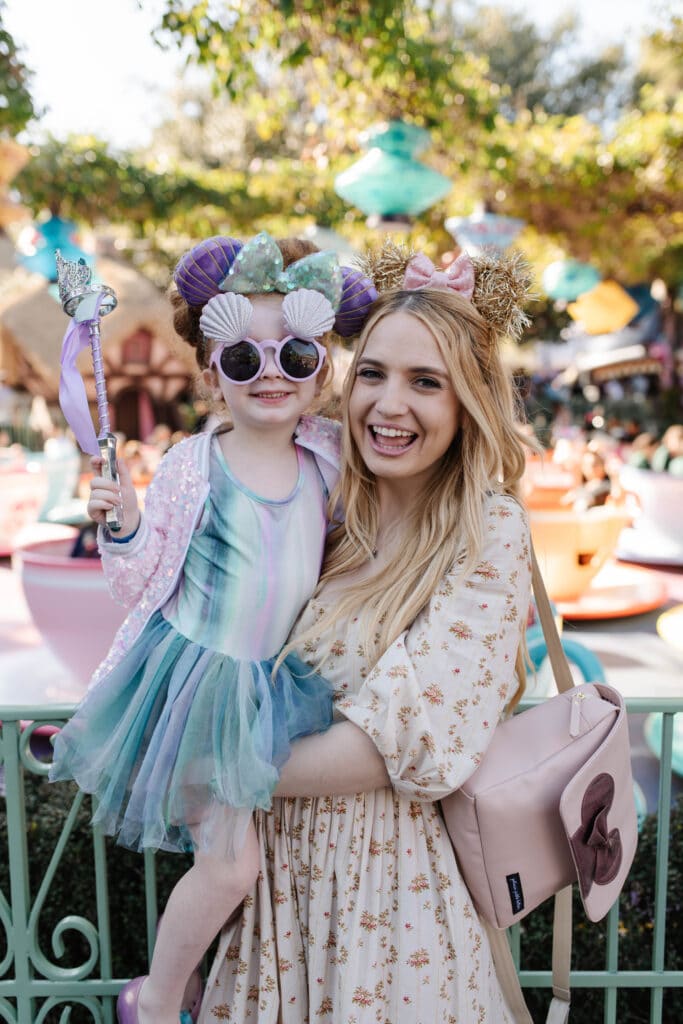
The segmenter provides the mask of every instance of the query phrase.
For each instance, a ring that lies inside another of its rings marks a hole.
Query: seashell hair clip
[[[253,315],[253,307],[250,301],[245,296],[234,293],[221,293],[210,299],[205,305],[199,320],[200,329],[205,338],[218,343],[232,344],[246,338]]]
[[[332,305],[328,299],[319,292],[311,289],[301,288],[286,295],[283,301],[282,308],[284,323],[289,334],[304,340],[312,341],[320,337],[332,328],[335,322],[336,314]]]

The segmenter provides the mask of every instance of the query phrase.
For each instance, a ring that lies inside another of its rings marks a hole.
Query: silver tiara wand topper
[[[100,320],[117,306],[117,300],[114,291],[105,285],[93,285],[91,281],[92,271],[82,258],[77,261],[64,260],[58,250],[56,256],[59,295],[63,310],[73,319],[65,334],[62,346],[59,398],[62,411],[82,451],[87,454],[101,456],[103,461],[102,476],[118,483],[116,459],[116,439],[110,430],[109,415],[101,347]],[[89,408],[83,380],[76,366],[76,357],[87,347],[91,348],[92,354],[99,427],[99,432],[96,436]],[[106,513],[106,524],[112,532],[119,532],[121,525],[118,509],[112,509]]]

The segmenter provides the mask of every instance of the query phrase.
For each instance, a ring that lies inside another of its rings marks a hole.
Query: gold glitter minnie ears
[[[522,306],[529,298],[533,278],[530,266],[521,252],[501,253],[490,251],[475,257],[459,257],[458,274],[437,271],[426,258],[407,246],[398,245],[387,238],[380,249],[366,251],[358,261],[361,271],[371,278],[379,292],[396,289],[441,288],[458,291],[467,298],[499,334],[517,339],[530,321]],[[467,280],[466,287],[453,288],[456,276]],[[468,268],[470,264],[475,278],[471,298],[468,294],[471,280]]]

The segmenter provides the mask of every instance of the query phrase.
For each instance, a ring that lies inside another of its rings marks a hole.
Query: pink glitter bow
[[[469,256],[463,252],[443,271],[437,270],[431,260],[424,254],[418,254],[410,260],[406,268],[403,285],[404,289],[413,290],[424,288],[449,289],[457,292],[469,300],[473,296],[475,280],[473,264]]]

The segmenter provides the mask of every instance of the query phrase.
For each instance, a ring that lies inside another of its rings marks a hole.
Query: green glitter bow
[[[343,280],[342,271],[333,252],[317,252],[306,256],[284,269],[282,253],[273,238],[265,230],[245,243],[235,259],[220,287],[221,291],[243,294],[259,294],[277,291],[285,294],[301,288],[316,290],[326,297],[336,312],[341,302]]]

